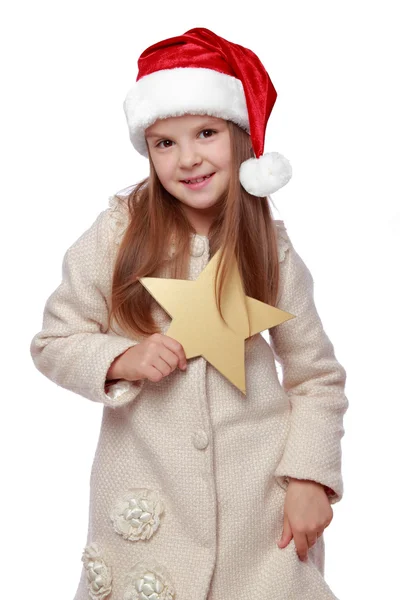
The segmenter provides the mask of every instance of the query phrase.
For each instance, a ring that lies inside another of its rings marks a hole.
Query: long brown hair
[[[127,199],[116,195],[117,200],[128,203],[129,223],[121,241],[114,267],[108,328],[113,318],[123,330],[135,338],[142,338],[161,331],[155,322],[151,311],[154,299],[138,279],[142,277],[159,276],[161,271],[167,278],[187,279],[190,259],[190,234],[196,233],[183,211],[181,203],[162,186],[149,153],[150,175],[135,185]],[[211,225],[209,232],[210,258],[221,248],[221,255],[217,276],[216,296],[221,317],[221,294],[231,258],[235,256],[246,295],[271,305],[276,306],[279,283],[279,269],[276,228],[271,213],[269,199],[250,195],[241,185],[239,179],[239,168],[241,163],[254,156],[250,136],[235,123],[227,120],[231,144],[231,171],[228,190],[217,200],[218,216]],[[171,256],[167,250],[173,241],[176,252]]]

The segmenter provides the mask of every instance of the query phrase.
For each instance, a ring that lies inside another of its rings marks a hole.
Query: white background
[[[148,163],[130,144],[122,103],[137,74],[137,58],[151,44],[201,25],[256,52],[269,72],[278,96],[267,127],[265,150],[282,152],[292,163],[293,179],[272,197],[293,242],[314,276],[316,304],[337,356],[348,373],[346,389],[350,407],[345,417],[345,435],[342,442],[345,495],[334,508],[334,519],[325,532],[327,582],[340,600],[391,598],[398,594],[399,352],[398,240],[400,229],[399,190],[399,138],[398,29],[394,2],[294,1],[243,3],[238,11],[231,2],[147,2],[72,0],[68,2],[35,0],[11,3],[1,17],[2,92],[1,97],[2,303],[3,320],[1,449],[2,465],[1,504],[2,528],[1,595],[8,600],[31,596],[43,600],[73,600],[82,567],[80,557],[86,540],[90,471],[100,427],[102,406],[56,386],[35,369],[29,353],[30,340],[40,329],[45,300],[60,282],[63,254],[107,205],[109,196],[148,175]]]

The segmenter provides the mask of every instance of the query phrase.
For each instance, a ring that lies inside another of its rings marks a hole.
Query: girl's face
[[[156,172],[164,188],[172,195],[181,202],[189,220],[198,233],[207,235],[208,229],[215,215],[215,204],[228,187],[231,161],[230,138],[227,122],[223,119],[206,115],[185,115],[181,116],[159,119],[145,130],[145,135]],[[187,185],[184,180],[194,179],[213,174],[206,182],[196,186]]]

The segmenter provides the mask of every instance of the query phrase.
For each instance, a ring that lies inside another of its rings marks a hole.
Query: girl
[[[138,79],[123,103],[133,146],[150,161],[150,175],[127,193],[111,197],[109,205],[64,255],[62,282],[45,303],[42,329],[31,341],[31,355],[38,370],[60,386],[104,405],[101,430],[91,473],[89,527],[82,556],[83,568],[75,600],[247,600],[319,600],[336,598],[324,579],[324,530],[332,520],[332,505],[342,499],[341,446],[344,413],[349,405],[344,390],[346,375],[324,330],[314,304],[312,275],[292,245],[282,221],[272,220],[268,196],[287,183],[292,173],[288,161],[277,153],[262,155],[266,124],[277,94],[263,65],[254,53],[202,27],[151,46],[140,55]],[[291,313],[296,317],[270,329],[269,344],[260,333],[245,340],[246,396],[200,355],[187,361],[181,344],[165,334],[172,320],[137,279],[148,276],[196,280],[217,250],[221,249],[221,271],[235,255],[247,295]],[[278,377],[275,360],[282,364],[282,385]]]

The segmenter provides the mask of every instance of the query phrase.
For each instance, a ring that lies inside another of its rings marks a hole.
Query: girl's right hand
[[[183,347],[177,340],[163,334],[155,333],[150,336],[145,340],[127,350],[116,359],[115,363],[115,367],[120,374],[119,377],[129,381],[134,381],[142,379],[148,379],[153,382],[158,382],[162,379],[167,376],[179,366],[180,370],[185,370],[187,366],[187,362]]]

